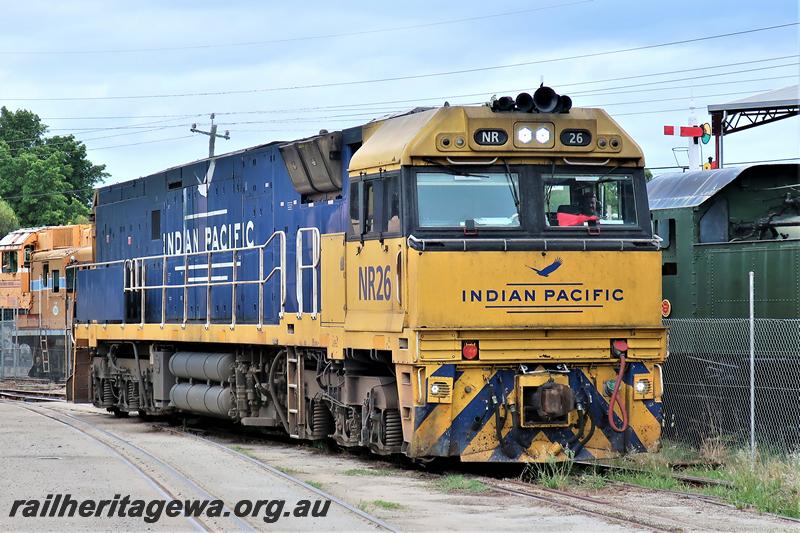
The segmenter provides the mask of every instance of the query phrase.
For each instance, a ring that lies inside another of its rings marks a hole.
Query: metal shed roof
[[[768,109],[780,107],[795,107],[800,105],[800,84],[791,86],[750,96],[745,98],[732,101],[727,103],[710,105],[708,107],[708,112],[723,111],[738,111]]]
[[[7,251],[17,249],[33,234],[44,228],[40,227],[36,227],[34,228],[24,228],[13,231],[4,236],[0,241],[0,250]]]
[[[795,173],[800,172],[800,164],[756,164],[747,166],[731,167],[721,169],[663,174],[650,181],[647,186],[650,209],[653,210],[694,207],[702,204],[743,174],[755,174],[774,171],[789,171],[793,168]]]

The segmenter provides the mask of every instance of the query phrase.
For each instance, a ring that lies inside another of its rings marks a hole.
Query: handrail
[[[276,274],[280,273],[280,319],[285,315],[286,291],[286,233],[278,229],[260,246],[247,246],[218,250],[210,250],[179,254],[165,254],[78,265],[82,269],[119,264],[123,264],[123,291],[127,293],[139,293],[141,308],[140,327],[145,325],[146,299],[147,291],[161,290],[161,328],[166,325],[166,312],[167,290],[183,290],[183,307],[182,328],[188,323],[188,289],[194,287],[206,287],[206,329],[211,325],[212,293],[211,288],[219,286],[231,286],[231,329],[235,327],[237,319],[236,312],[236,288],[241,285],[259,285],[258,329],[263,328],[264,316],[264,285],[272,279]],[[258,279],[237,279],[239,252],[254,251],[258,253],[259,267]],[[215,267],[213,261],[215,254],[231,254],[231,280],[213,281],[212,271]],[[279,248],[279,263],[264,277],[264,251],[277,237]],[[169,260],[183,257],[183,283],[167,284],[167,264]],[[206,270],[205,281],[189,283],[190,266],[188,257],[204,256],[208,259],[206,265],[199,265],[199,270]],[[161,283],[156,285],[147,285],[146,270],[148,261],[161,261]],[[315,257],[319,261],[318,252]]]
[[[465,251],[467,248],[468,244],[481,243],[488,243],[493,244],[502,243],[506,252],[510,243],[543,243],[547,249],[547,243],[582,243],[585,250],[587,243],[619,244],[622,247],[625,243],[658,245],[659,240],[654,238],[594,238],[590,239],[574,238],[474,238],[467,239],[461,238],[419,238],[412,235],[407,238],[408,245],[413,247],[412,243],[420,244],[422,247],[422,252],[426,250],[425,246],[427,242],[444,243],[462,243]]]
[[[297,317],[301,318],[304,311],[303,299],[303,270],[312,270],[312,305],[311,318],[316,319],[318,312],[318,272],[317,268],[320,260],[320,254],[321,236],[318,228],[314,227],[304,227],[298,229],[296,237],[296,295],[298,306]],[[303,250],[304,236],[308,232],[311,236],[311,241],[312,251],[311,263],[307,264],[303,264]]]

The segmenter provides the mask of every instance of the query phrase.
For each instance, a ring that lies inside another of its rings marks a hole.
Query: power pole
[[[214,157],[215,147],[215,141],[217,137],[228,140],[230,139],[230,135],[227,129],[223,135],[217,133],[217,125],[214,123],[215,115],[213,112],[210,116],[211,122],[211,127],[209,132],[197,129],[197,124],[193,123],[190,132],[203,134],[209,136],[209,158]]]

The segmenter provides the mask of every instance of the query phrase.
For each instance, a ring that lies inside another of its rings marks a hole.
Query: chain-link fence
[[[756,446],[761,449],[784,453],[800,449],[800,319],[755,319],[754,324],[754,379],[751,384],[750,320],[744,319],[671,319],[664,322],[669,326],[669,357],[664,367],[664,436],[668,439],[698,446],[709,439],[721,440],[726,444],[748,446],[751,436],[751,416],[754,422]],[[751,385],[754,393],[754,408],[751,413]]]
[[[33,356],[29,345],[25,344],[21,344],[15,322],[12,318],[7,320],[3,318],[0,318],[0,379],[5,378],[13,378],[28,377],[33,361]]]

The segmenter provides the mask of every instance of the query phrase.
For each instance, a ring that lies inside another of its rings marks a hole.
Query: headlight
[[[542,127],[537,129],[535,134],[537,142],[541,144],[545,144],[549,142],[550,138],[550,131],[546,128]]]
[[[554,146],[555,128],[554,124],[549,122],[526,122],[515,123],[513,139],[515,147],[523,149],[531,149],[536,150],[552,148]]]
[[[649,380],[643,379],[642,380],[638,380],[635,385],[635,389],[637,393],[642,394],[648,391],[650,387],[650,383]]]
[[[439,385],[435,383],[431,385],[430,390],[431,394],[435,395],[439,393],[440,389],[439,390]]]

